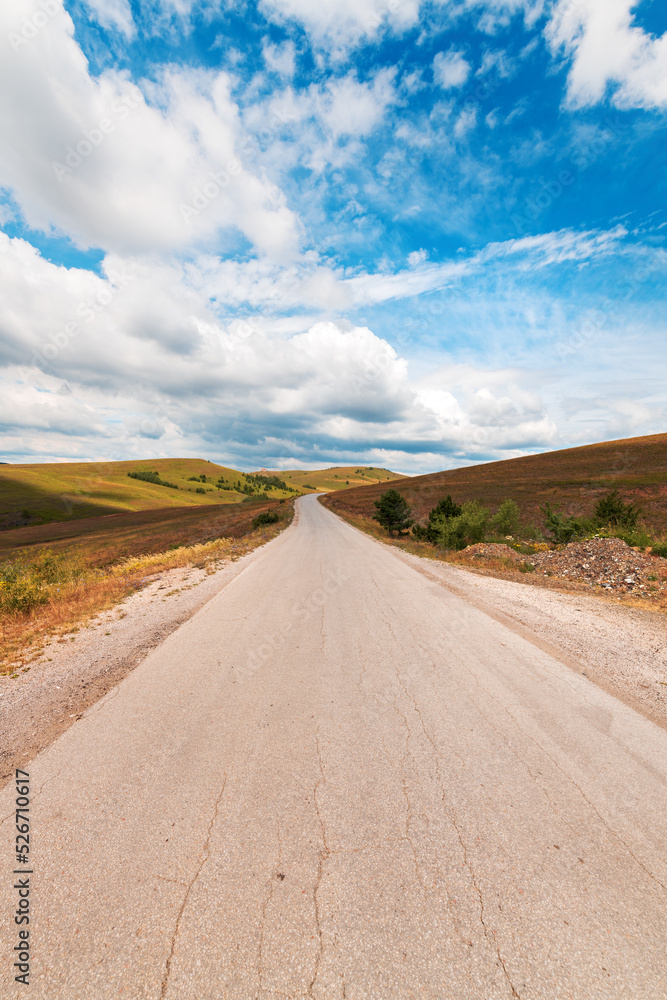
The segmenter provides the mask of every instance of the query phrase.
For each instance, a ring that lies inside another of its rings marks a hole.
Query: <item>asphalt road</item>
[[[308,498],[301,500],[299,522],[263,549],[242,573],[30,765],[32,801],[31,985],[13,983],[16,903],[12,785],[0,794],[3,917],[0,932],[0,994],[3,998],[229,1000],[311,997],[334,1000],[533,1000],[658,1000],[667,996],[667,733],[528,641],[412,568]]]

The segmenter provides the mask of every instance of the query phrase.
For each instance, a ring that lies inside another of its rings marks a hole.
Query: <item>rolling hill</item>
[[[378,469],[349,468],[287,472],[261,472],[262,477],[276,475],[288,488],[282,489],[265,483],[249,474],[202,459],[149,459],[137,461],[0,465],[0,530],[97,517],[125,512],[239,503],[249,498],[266,494],[274,500],[293,497],[296,493],[347,488],[347,484],[375,483],[397,478],[397,474]],[[148,472],[157,473],[157,481],[153,482],[131,477]]]
[[[590,514],[598,497],[616,487],[626,499],[640,504],[647,523],[660,532],[667,530],[667,433],[638,438],[624,439],[462,468],[395,481],[392,486],[405,496],[412,509],[413,518],[422,519],[441,498],[450,493],[457,504],[473,498],[495,509],[506,496],[516,500],[526,522],[541,523],[540,506],[547,501],[570,514]],[[374,502],[387,488],[384,483],[329,495],[321,501],[333,510],[370,517],[374,512]]]
[[[196,505],[241,502],[245,495],[242,490],[249,480],[242,472],[201,459],[151,459],[144,461],[73,463],[52,463],[0,466],[0,527],[8,528],[26,525],[93,517],[121,512]],[[177,485],[178,489],[129,477],[128,473],[140,473],[146,471],[158,472],[160,480]],[[272,496],[279,498],[294,495],[286,491],[272,491]],[[222,477],[224,488],[217,487]],[[241,490],[233,488],[240,483]]]
[[[326,492],[350,489],[359,486],[383,483],[406,477],[382,468],[355,466],[348,467],[334,467],[318,470],[280,470],[267,474],[279,476],[287,485],[297,489],[301,492],[326,491]]]

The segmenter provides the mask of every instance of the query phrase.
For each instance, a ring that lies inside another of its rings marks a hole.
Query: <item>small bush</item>
[[[667,558],[667,543],[654,543],[652,546],[651,554],[660,557]]]
[[[195,493],[200,494],[205,494],[206,492],[206,490],[202,487],[198,487],[195,489]]]
[[[434,519],[433,526],[437,534],[438,543],[449,549],[461,550],[468,545],[483,541],[485,536],[490,516],[489,509],[477,501],[473,500],[462,504],[460,515],[453,517],[442,517]]]
[[[520,511],[518,506],[514,500],[507,498],[501,504],[496,514],[491,517],[489,523],[492,530],[496,531],[501,535],[506,536],[510,535],[514,536],[518,532],[520,520]]]
[[[595,508],[595,518],[600,526],[622,527],[628,529],[635,529],[641,512],[639,507],[631,503],[624,502],[618,490],[614,489],[599,500]]]
[[[266,525],[277,523],[280,519],[278,513],[275,511],[263,511],[258,516],[253,519],[252,524],[253,529]]]
[[[458,516],[462,513],[462,508],[452,500],[451,495],[448,495],[439,501],[437,505],[429,512],[428,519],[428,524],[424,526],[417,524],[413,525],[412,532],[415,538],[419,541],[427,541],[434,544],[438,542],[439,538],[439,526],[444,520],[453,518]]]
[[[556,543],[565,544],[594,531],[594,523],[582,518],[568,517],[560,511],[552,509],[548,501],[541,509],[545,517],[545,529],[552,537]]]

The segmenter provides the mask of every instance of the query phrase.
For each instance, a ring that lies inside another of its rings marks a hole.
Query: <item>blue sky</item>
[[[200,455],[244,468],[369,463],[413,473],[666,429],[665,363],[667,11],[660,3],[617,0],[266,0],[230,3],[222,0],[18,0],[0,13],[0,351],[4,460],[11,462]]]

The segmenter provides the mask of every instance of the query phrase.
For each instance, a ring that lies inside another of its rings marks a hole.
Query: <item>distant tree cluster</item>
[[[274,475],[270,476],[266,476],[258,473],[259,474],[248,474],[246,477],[247,481],[260,487],[287,490],[289,489],[286,483],[278,477]]]
[[[150,470],[139,470],[137,471],[127,473],[128,477],[137,480],[148,482],[157,485],[173,489],[179,489],[178,485],[161,479],[159,472],[155,472]]]
[[[553,509],[548,502],[541,508],[545,519],[545,529],[556,543],[567,543],[577,538],[586,536],[598,530],[609,530],[621,533],[635,531],[642,510],[636,505],[624,501],[618,490],[614,489],[598,501],[592,518],[568,516],[561,511]]]

